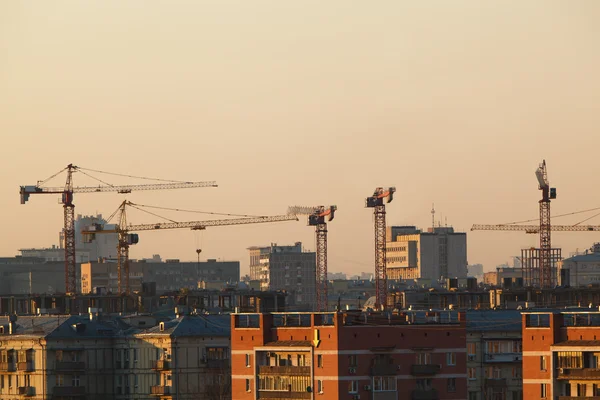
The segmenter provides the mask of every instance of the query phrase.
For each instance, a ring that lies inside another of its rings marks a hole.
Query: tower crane
[[[159,179],[129,176],[130,175],[117,174],[82,168],[71,164],[43,181],[38,181],[36,185],[20,186],[20,203],[24,205],[32,194],[60,194],[64,212],[64,238],[65,260],[65,293],[76,293],[76,269],[74,209],[73,198],[74,193],[87,193],[114,192],[125,194],[140,190],[156,190],[206,187],[218,187],[215,181],[198,182],[169,181]],[[127,185],[112,185],[92,176],[87,172],[96,172],[133,178],[147,179],[168,182],[162,183]],[[99,181],[101,186],[78,187],[73,185],[73,175],[76,171]],[[65,187],[44,187],[45,183],[65,171],[67,176]]]
[[[571,226],[562,225],[554,226],[551,225],[550,209],[550,201],[556,198],[556,189],[550,187],[547,172],[545,159],[534,172],[538,181],[538,188],[542,193],[542,197],[539,201],[539,225],[517,225],[513,224],[495,225],[473,225],[472,230],[484,230],[523,231],[534,234],[539,234],[540,247],[539,252],[539,266],[540,288],[549,288],[553,286],[554,280],[552,274],[551,243],[551,231],[596,231],[599,227],[590,225],[586,226],[575,225]]]
[[[327,311],[328,305],[327,267],[327,222],[333,220],[337,206],[333,205],[331,206],[317,206],[313,207],[295,206],[288,208],[288,214],[293,215],[308,215],[308,226],[315,226],[316,238],[316,277],[317,311]]]
[[[112,216],[108,218],[108,222],[117,213],[119,213],[119,224],[113,229],[107,229],[101,224],[95,224],[83,230],[82,233],[85,241],[90,242],[94,240],[96,234],[118,233],[118,258],[117,262],[118,276],[118,289],[119,293],[130,294],[129,273],[129,246],[139,243],[139,238],[137,234],[130,232],[158,230],[188,228],[194,230],[203,230],[209,227],[239,225],[289,221],[298,221],[297,215],[262,216],[239,218],[201,221],[173,222],[166,222],[139,224],[128,224],[126,214],[126,206],[135,206],[137,204],[124,200]],[[125,282],[123,283],[122,278],[124,274]]]
[[[387,286],[386,263],[386,217],[385,204],[390,203],[393,199],[393,195],[396,190],[395,187],[384,188],[380,187],[376,188],[372,196],[366,198],[366,208],[374,208],[375,242],[375,266],[376,296],[375,307],[379,309],[387,307]]]

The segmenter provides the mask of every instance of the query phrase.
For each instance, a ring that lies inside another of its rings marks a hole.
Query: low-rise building
[[[346,312],[330,313],[300,313],[232,314],[232,390],[237,399],[361,399],[385,400],[390,399],[465,399],[467,395],[466,362],[466,325],[464,313],[436,311],[432,312],[383,313]]]
[[[563,260],[559,263],[560,277],[560,284],[577,288],[582,287],[586,287],[589,285],[600,285],[600,243],[595,243],[592,248],[584,253],[573,256]]]

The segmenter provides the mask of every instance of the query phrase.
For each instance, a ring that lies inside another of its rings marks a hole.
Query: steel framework
[[[381,188],[376,188],[372,196],[366,199],[366,208],[374,208],[375,246],[375,268],[376,294],[375,307],[379,309],[387,307],[387,284],[386,261],[386,212],[385,203],[389,203],[393,200],[394,186],[387,189]]]
[[[541,264],[542,260],[542,252],[540,248],[521,249],[521,261],[524,286],[528,287],[543,288],[542,284],[543,280]],[[548,282],[547,280],[548,287],[553,287],[557,285],[558,264],[562,257],[560,248],[551,248],[550,251],[550,269],[549,267],[550,275]]]
[[[338,206],[317,206],[313,207],[295,206],[288,208],[288,215],[308,215],[308,226],[315,226],[316,244],[316,283],[317,311],[327,311],[328,307],[328,281],[327,276],[328,272],[327,261],[327,222],[333,220]]]
[[[31,194],[62,194],[61,202],[64,210],[64,225],[63,230],[64,238],[65,260],[65,292],[73,294],[77,292],[76,281],[76,260],[75,237],[75,214],[73,201],[74,193],[84,193],[115,192],[123,194],[129,193],[135,190],[147,190],[193,188],[198,187],[217,187],[215,181],[201,182],[188,182],[170,181],[169,183],[126,185],[121,185],[117,186],[104,183],[102,186],[78,187],[73,187],[73,173],[80,172],[90,175],[83,171],[92,171],[70,164],[65,168],[44,181],[38,181],[36,185],[26,186],[20,186],[20,200],[21,204],[25,204],[28,200]],[[64,188],[56,187],[45,187],[43,184],[66,170],[66,183]],[[119,261],[121,257],[121,253],[119,253]]]

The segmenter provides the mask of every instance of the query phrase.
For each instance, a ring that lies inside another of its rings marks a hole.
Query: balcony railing
[[[439,399],[439,395],[437,391],[435,389],[425,390],[419,389],[417,389],[412,391],[411,399],[414,400],[437,400]]]
[[[25,386],[23,387],[19,387],[18,390],[18,394],[22,396],[30,397],[35,395],[35,388],[30,386]]]
[[[30,361],[28,362],[19,362],[18,365],[18,370],[21,371],[29,372],[34,371],[33,364],[34,363]]]
[[[398,367],[394,364],[382,364],[380,365],[374,365],[370,368],[370,372],[371,376],[377,376],[396,375]]]
[[[169,395],[170,393],[170,386],[151,386],[151,394],[154,395]]]
[[[85,362],[80,362],[60,361],[56,361],[55,368],[58,371],[85,371]]]
[[[513,362],[522,362],[522,353],[485,353],[484,361],[488,363]]]
[[[75,396],[82,397],[86,395],[85,387],[61,386],[55,386],[52,392],[53,396],[61,397],[66,396]]]
[[[563,369],[559,368],[558,379],[600,379],[600,369],[588,369],[590,368],[582,369]]]
[[[310,375],[311,366],[259,366],[259,374],[266,375]]]
[[[0,362],[0,372],[15,372],[16,370],[16,366],[14,362]]]
[[[170,361],[168,360],[158,360],[153,363],[153,369],[156,370],[166,370],[170,369]]]
[[[500,388],[505,387],[507,386],[507,382],[506,378],[486,378],[485,381],[485,385],[489,387],[496,388]]]
[[[411,374],[415,376],[419,376],[434,375],[438,373],[442,367],[438,364],[429,364],[421,365],[413,364],[411,368]]]
[[[230,365],[229,360],[225,359],[219,360],[210,360],[210,359],[206,361],[207,368],[211,368],[224,369],[229,369]]]
[[[258,395],[258,399],[280,400],[297,399],[311,399],[312,392],[300,392],[278,391],[271,391],[259,390]]]

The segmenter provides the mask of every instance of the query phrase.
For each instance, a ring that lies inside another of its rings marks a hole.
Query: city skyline
[[[600,3],[585,0],[569,5],[556,1],[474,3],[469,1],[429,4],[386,2],[376,8],[339,2],[292,4],[268,1],[250,5],[244,1],[227,3],[104,3],[0,4],[0,128],[6,153],[1,160],[0,216],[6,228],[0,256],[13,257],[20,248],[56,245],[64,216],[57,196],[33,196],[26,205],[19,205],[18,186],[33,184],[70,164],[117,173],[190,181],[216,181],[220,187],[133,193],[125,198],[137,203],[212,212],[264,215],[284,214],[289,205],[338,205],[338,213],[329,226],[329,271],[351,274],[373,271],[373,213],[363,203],[377,186],[397,186],[395,198],[387,210],[387,224],[430,227],[432,202],[440,221],[467,233],[468,263],[482,263],[487,271],[506,262],[522,248],[538,247],[538,236],[515,232],[469,232],[474,223],[503,223],[537,218],[539,194],[534,172],[541,160],[547,160],[550,184],[559,192],[551,207],[553,216],[596,207],[600,191],[594,181],[600,87],[597,19],[600,15]],[[298,222],[212,228],[200,234],[186,230],[140,233],[140,243],[131,249],[132,259],[157,255],[194,261],[199,247],[203,257],[241,261],[243,276],[248,272],[247,246],[301,242],[314,251],[314,230],[302,219]],[[75,214],[111,214],[125,197],[114,194],[75,195]],[[592,233],[552,233],[553,247],[563,247],[563,255],[590,247],[598,238]],[[131,213],[132,223],[157,222],[154,217]],[[558,218],[553,223],[578,223],[587,215]],[[179,220],[211,219],[215,217],[189,214]],[[76,185],[93,184],[87,177],[77,175]],[[585,223],[600,224],[598,217]]]

